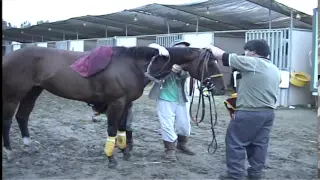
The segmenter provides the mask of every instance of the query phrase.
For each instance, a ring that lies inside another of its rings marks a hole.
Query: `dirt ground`
[[[115,152],[119,165],[118,169],[108,169],[108,162],[103,150],[107,132],[106,118],[101,118],[101,121],[93,123],[91,119],[92,110],[84,103],[63,99],[44,91],[37,102],[36,107],[31,116],[30,123],[30,133],[34,141],[38,143],[39,153],[29,154],[23,151],[19,128],[15,120],[11,132],[11,139],[12,145],[18,156],[14,161],[8,162],[3,158],[3,179],[10,180],[24,179],[28,180],[45,179],[117,179],[121,180],[128,179],[217,179],[219,175],[225,168],[225,149],[224,140],[229,117],[222,103],[225,97],[217,97],[218,111],[218,123],[216,129],[218,144],[218,151],[213,155],[207,153],[207,146],[211,139],[211,134],[209,121],[200,124],[200,128],[193,124],[190,144],[197,153],[197,156],[188,156],[177,152],[178,163],[162,163],[163,147],[158,130],[160,126],[156,116],[155,107],[155,102],[150,100],[144,95],[135,102],[134,109],[134,148],[131,161],[123,161],[121,153]],[[317,162],[316,109],[287,109],[276,111],[276,118],[271,135],[268,157],[265,172],[265,179],[317,179]]]

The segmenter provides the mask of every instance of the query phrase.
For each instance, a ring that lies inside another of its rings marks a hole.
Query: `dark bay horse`
[[[2,68],[3,74],[2,78],[3,124],[3,133],[4,147],[9,160],[13,150],[10,145],[9,134],[12,121],[15,111],[18,108],[17,112],[15,116],[17,120],[25,146],[31,146],[30,136],[28,128],[28,122],[30,114],[34,107],[36,100],[44,89],[58,96],[72,100],[75,100],[93,104],[107,104],[108,128],[108,137],[106,143],[105,152],[109,160],[109,167],[112,168],[116,166],[117,162],[112,154],[114,149],[115,142],[115,138],[117,138],[118,147],[124,151],[126,147],[125,135],[126,127],[125,116],[128,110],[128,106],[142,95],[145,87],[151,80],[145,77],[145,73],[150,62],[159,53],[157,49],[146,47],[112,47],[113,51],[112,59],[109,65],[102,71],[88,78],[84,78],[69,66],[81,57],[91,52],[77,52],[50,48],[36,47],[27,47],[19,50],[14,51],[3,57]],[[169,71],[173,64],[177,64],[182,65],[183,69],[187,70],[191,76],[203,82],[206,80],[213,84],[216,90],[216,94],[224,94],[225,90],[225,86],[215,59],[212,54],[208,60],[203,60],[203,55],[208,50],[203,50],[196,48],[168,48],[170,58],[160,56],[154,61],[150,72]]]

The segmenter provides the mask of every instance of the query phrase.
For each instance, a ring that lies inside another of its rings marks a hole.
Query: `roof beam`
[[[264,4],[263,4],[261,0],[245,0],[247,1],[257,5],[265,8],[270,9],[270,8],[270,7],[269,7]],[[280,11],[277,9],[271,8],[272,12],[273,11],[274,11],[281,14],[286,16],[289,17],[291,16],[291,13],[290,12]],[[312,25],[312,19],[311,22],[307,19],[304,19],[302,16],[300,20],[297,21],[300,21],[310,25]],[[275,2],[277,4],[281,4],[281,5],[293,10],[298,11],[293,8],[291,8],[283,4],[278,2],[273,1],[271,2],[271,6],[272,8],[273,3]],[[299,12],[299,14],[308,15],[302,12]]]
[[[97,38],[97,34],[93,35],[93,34],[80,31],[79,30],[71,31],[70,28],[68,29],[63,28],[63,29],[57,27],[57,26],[50,24],[41,24],[40,27],[45,27],[49,28],[53,31],[67,34],[71,34],[76,36],[78,32],[78,35],[81,35],[86,36],[90,38]]]
[[[164,30],[157,29],[153,28],[150,28],[145,26],[137,25],[139,24],[129,23],[125,22],[111,19],[107,18],[98,17],[94,16],[90,16],[90,18],[97,19],[97,20],[110,21],[114,23],[121,23],[119,24],[134,26],[139,27],[145,29],[150,29],[156,31],[157,33],[161,32],[159,33],[164,33]]]
[[[176,19],[172,19],[158,15],[157,15],[153,13],[148,12],[148,14],[146,13],[141,12],[137,10],[124,10],[127,11],[137,13],[149,15],[156,17],[164,18],[171,21],[177,21],[181,22],[185,24],[189,24],[194,26],[196,27],[197,25],[193,23],[189,22],[184,22],[186,21]],[[216,29],[214,29],[211,27],[204,26],[202,25],[198,25],[198,26],[206,29],[210,31],[214,30],[218,30]]]
[[[179,8],[175,8],[171,6],[167,5],[160,4],[156,4],[158,5],[169,8],[169,9],[173,9],[175,10],[184,12],[190,14],[200,17],[205,18],[210,20],[215,21],[221,24],[224,24],[228,26],[234,27],[238,29],[246,29],[246,28],[234,25],[221,21],[214,19],[212,19],[212,18],[197,14],[197,13],[190,12]]]
[[[85,20],[73,19],[79,21],[86,23],[90,23],[95,24],[97,25],[105,28],[109,26],[104,24],[98,23],[97,23],[90,21]],[[121,30],[126,31],[126,27],[119,27],[111,26],[109,27],[114,27],[119,29],[123,29]],[[140,34],[144,32],[133,31],[135,30],[129,30],[132,32]]]
[[[62,40],[62,38],[58,38],[57,36],[53,36],[43,35],[43,33],[39,32],[40,33],[36,32],[36,34],[28,32],[31,30],[26,30],[27,29],[17,32],[12,31],[2,32],[6,35],[4,36],[9,35],[11,34],[15,36],[18,34],[20,35],[21,34],[29,36],[38,37],[42,39],[45,38],[49,38],[57,40]],[[33,29],[31,32],[35,32]]]

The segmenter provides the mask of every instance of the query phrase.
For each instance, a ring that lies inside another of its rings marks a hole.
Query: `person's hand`
[[[179,65],[175,64],[173,65],[171,70],[175,73],[180,73],[182,69]]]
[[[222,59],[222,56],[225,51],[224,51],[221,49],[217,47],[212,45],[211,43],[210,45],[205,48],[209,50],[210,50],[215,57],[220,60]]]
[[[158,49],[159,53],[159,55],[163,56],[167,56],[168,58],[169,54],[169,53],[167,49],[166,48],[155,43],[153,43],[147,46],[153,48]]]

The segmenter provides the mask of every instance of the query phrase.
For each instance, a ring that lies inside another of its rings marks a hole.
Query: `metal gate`
[[[289,54],[290,42],[289,29],[269,29],[265,30],[250,30],[246,32],[245,36],[245,40],[246,42],[251,40],[258,39],[262,39],[266,40],[270,48],[271,55],[269,57],[273,64],[274,64],[281,70],[289,71]],[[289,88],[279,88],[280,90],[279,89],[278,99],[276,104],[281,106],[287,107],[288,106]]]
[[[102,46],[116,46],[116,40],[113,36],[112,38],[108,38],[100,39],[97,40],[97,47]]]
[[[164,47],[170,47],[173,42],[177,40],[182,40],[182,34],[170,34],[166,35],[158,36],[156,38],[156,43]]]
[[[289,66],[288,62],[289,56],[289,34],[289,29],[277,29],[273,30],[250,30],[246,32],[245,38],[246,42],[251,40],[258,39],[262,39],[266,40],[270,48],[271,56],[270,54],[270,59],[274,65],[275,64],[280,70],[288,70]]]

